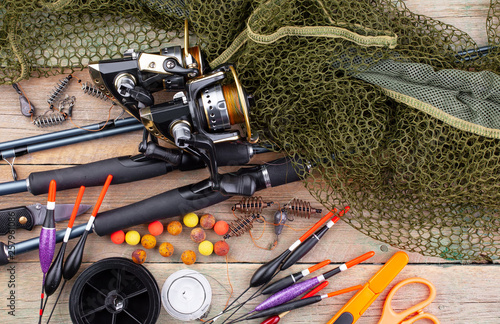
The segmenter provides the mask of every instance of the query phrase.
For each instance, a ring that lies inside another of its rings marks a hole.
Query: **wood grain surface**
[[[165,241],[171,242],[175,249],[173,256],[164,259],[156,249],[149,251],[145,266],[154,276],[161,287],[169,275],[178,270],[186,268],[194,269],[206,275],[213,289],[212,315],[221,310],[229,297],[229,290],[234,289],[233,297],[246,288],[252,274],[260,265],[276,256],[296,240],[314,221],[297,218],[283,231],[276,249],[269,251],[254,246],[268,247],[274,240],[274,230],[270,224],[256,224],[252,232],[255,244],[249,234],[227,240],[231,250],[226,261],[225,257],[197,255],[197,264],[185,266],[180,260],[181,252],[188,249],[197,250],[197,245],[190,240],[187,227],[178,237],[164,233],[158,237],[158,244]],[[499,264],[464,264],[409,252],[410,262],[389,287],[405,278],[422,277],[431,281],[437,288],[437,298],[425,311],[437,316],[442,323],[500,323],[500,300],[497,286],[500,269]],[[366,282],[397,250],[361,234],[345,223],[339,222],[324,238],[319,245],[299,263],[284,273],[289,274],[326,259],[332,260],[329,269],[368,251],[375,251],[375,257],[331,279],[327,292]],[[38,261],[38,251],[33,251],[14,258],[11,266],[0,267],[0,323],[33,323],[37,320],[42,275]],[[16,158],[15,165],[20,179],[24,179],[32,172],[54,169],[87,163],[117,156],[137,154],[137,148],[142,136],[141,131],[31,154]],[[446,0],[442,1],[412,0],[405,3],[411,10],[443,21],[464,30],[481,46],[487,43],[485,28],[489,0]],[[101,208],[101,212],[136,202],[177,187],[193,183],[208,177],[206,169],[189,172],[173,172],[167,175],[134,183],[111,186]],[[59,126],[48,128],[38,128],[31,124],[29,119],[20,114],[18,96],[10,86],[0,86],[0,142],[41,134],[74,127],[69,120]],[[72,82],[66,93],[77,98],[72,123],[81,126],[106,120],[109,112],[111,118],[117,117],[121,110],[90,96],[83,95],[78,82]],[[292,312],[283,319],[282,323],[323,323],[330,319],[352,295],[352,293],[328,299],[308,308]],[[128,258],[137,246],[111,244],[109,236],[90,235],[87,242],[81,272],[99,259],[118,256]],[[321,208],[300,182],[279,187],[266,189],[257,194],[269,201],[283,204],[294,198],[309,200],[314,207]],[[62,76],[29,80],[20,83],[40,114],[47,109],[47,94]],[[415,286],[396,296],[393,304],[394,310],[402,310],[426,298],[427,291],[422,287]],[[33,196],[28,192],[0,197],[0,209],[44,202],[47,195]],[[231,208],[239,199],[232,198],[222,203],[197,212],[212,213],[219,219],[230,221],[234,219]],[[70,323],[68,300],[73,281],[68,284],[54,315],[52,323]],[[388,288],[357,322],[364,324],[378,323]],[[78,189],[57,192],[57,203],[73,203]],[[18,230],[13,241],[19,242],[39,235],[40,226],[30,232]],[[0,166],[0,183],[12,181],[10,168],[3,160]],[[94,204],[101,188],[88,188],[82,203]],[[273,159],[273,153],[255,156],[251,163],[260,163]],[[159,323],[173,323],[177,322],[162,308]],[[8,314],[11,291],[15,294],[15,317]],[[262,214],[270,221],[277,208],[273,205]],[[90,80],[86,70],[74,74],[85,82]],[[133,227],[142,235],[147,233],[147,224]],[[209,230],[207,239],[215,242],[221,238]],[[86,223],[88,213],[77,219],[76,224]],[[245,309],[250,310],[262,298],[248,304]],[[235,168],[223,167],[221,172],[231,171]],[[67,226],[64,222],[57,225],[59,230]],[[67,249],[72,248],[76,242],[71,240]],[[50,308],[55,300],[53,296],[48,304]],[[7,237],[0,237],[0,241],[7,243]],[[161,221],[167,225],[171,219]]]

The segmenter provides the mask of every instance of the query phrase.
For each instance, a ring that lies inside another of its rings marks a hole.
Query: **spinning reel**
[[[156,158],[161,158],[175,165],[178,161],[177,153],[157,145],[158,138],[166,141],[204,161],[209,168],[211,177],[210,188],[229,194],[252,195],[247,188],[235,189],[235,183],[224,184],[218,172],[216,153],[216,144],[221,143],[243,141],[254,143],[258,140],[252,137],[249,116],[249,109],[254,99],[243,88],[232,65],[223,65],[213,70],[209,68],[203,54],[198,47],[188,48],[188,33],[186,24],[184,49],[180,46],[173,46],[162,49],[158,55],[127,50],[122,59],[106,60],[89,66],[92,79],[99,89],[115,99],[129,113],[142,122],[153,140],[147,143],[147,132],[139,151]],[[154,92],[164,91],[176,91],[171,101],[155,104]]]

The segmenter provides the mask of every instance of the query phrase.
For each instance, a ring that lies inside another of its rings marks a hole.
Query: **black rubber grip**
[[[30,211],[25,207],[15,207],[17,208],[12,208],[0,210],[0,235],[5,235],[12,231],[22,228],[22,229],[31,230],[34,226],[34,220],[32,215]],[[22,217],[26,219],[26,221],[19,222]]]
[[[230,198],[230,196],[224,196],[219,192],[211,191],[206,194],[192,195],[189,190],[191,186],[187,186],[173,190],[160,194],[139,202],[116,209],[97,214],[94,224],[94,230],[97,235],[101,236],[113,233],[118,230],[141,224],[152,222],[160,219],[183,215],[212,205],[221,202]]]
[[[189,185],[160,194],[139,202],[116,209],[97,214],[94,225],[94,232],[100,236],[106,235],[129,227],[151,222],[156,220],[178,216],[214,205],[230,198],[231,196],[222,194],[221,192],[210,190],[209,180],[205,180],[193,185]],[[267,173],[271,181],[271,186],[278,186],[293,181],[299,180],[299,176],[295,172],[289,159],[279,159],[266,166]],[[240,169],[237,174],[245,178],[252,177],[255,181],[257,190],[266,189],[262,166],[252,168]]]
[[[102,186],[109,174],[113,174],[113,184],[126,183],[154,177],[164,174],[174,169],[171,165],[163,161],[153,160],[135,157],[125,156],[91,163],[57,170],[39,172],[31,173],[28,179],[30,193],[36,195],[48,193],[49,184],[52,179],[56,180],[58,190],[63,190],[77,188],[83,185],[87,187],[98,186]]]
[[[350,324],[354,323],[354,317],[351,313],[347,312],[343,313],[342,313],[333,324]]]

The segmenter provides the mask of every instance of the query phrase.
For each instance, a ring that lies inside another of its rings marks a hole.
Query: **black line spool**
[[[124,258],[107,258],[97,262],[82,272],[76,281],[71,291],[69,303],[69,309],[72,322],[78,324],[116,323],[125,324],[155,324],[159,316],[161,307],[160,292],[156,281],[150,272],[144,267]]]

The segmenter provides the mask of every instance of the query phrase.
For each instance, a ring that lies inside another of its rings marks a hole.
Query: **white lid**
[[[189,321],[199,319],[209,311],[212,295],[211,287],[207,279],[200,273],[196,271],[188,269],[184,269],[174,273],[168,277],[163,286],[161,296],[163,306],[170,315],[179,320],[184,321]]]

